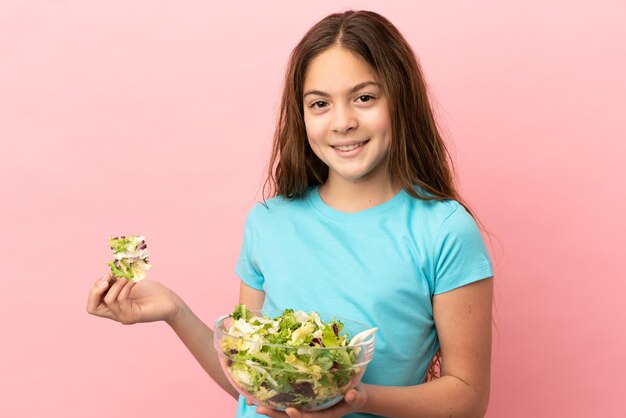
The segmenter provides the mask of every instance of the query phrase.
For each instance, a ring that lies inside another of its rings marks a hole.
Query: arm
[[[241,280],[240,288],[239,303],[244,304],[251,310],[261,310],[265,299],[265,292],[255,289],[247,285]]]
[[[130,282],[125,279],[114,280],[110,285],[111,275],[105,275],[95,283],[90,292],[87,303],[87,310],[90,314],[111,319],[124,324],[130,324],[163,320],[169,324],[207,373],[227,392],[237,399],[238,394],[228,381],[219,363],[218,357],[213,345],[214,332],[196,316],[180,297],[163,285],[154,281]],[[254,309],[260,309],[264,300],[264,292],[250,288],[242,283],[240,293],[240,303],[245,303]]]
[[[442,360],[441,378],[424,384],[406,387],[391,387],[364,385],[367,392],[367,403],[362,411],[389,417],[483,417],[488,405],[490,386],[492,279],[490,278],[469,284],[448,292],[433,297],[433,312],[441,346]]]
[[[337,418],[353,412],[364,412],[392,418],[484,417],[488,405],[490,380],[492,282],[490,278],[469,284],[448,292],[437,295],[433,298],[433,311],[441,345],[442,359],[442,376],[434,381],[413,386],[382,386],[362,384],[347,393],[343,402],[332,408],[318,413],[303,413],[289,407],[286,413],[259,407],[256,412],[275,418]]]
[[[177,313],[172,319],[167,320],[168,323],[207,373],[227,392],[236,399],[240,396],[227,379],[219,363],[219,359],[214,348],[214,332],[195,315],[179,297],[177,303],[178,308]],[[260,309],[263,304],[265,293],[252,288],[241,282],[239,303],[245,304],[251,309]]]

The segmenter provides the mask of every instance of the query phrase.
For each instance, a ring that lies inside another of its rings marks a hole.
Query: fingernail
[[[108,281],[106,280],[101,280],[98,286],[100,287],[104,287],[108,286]]]

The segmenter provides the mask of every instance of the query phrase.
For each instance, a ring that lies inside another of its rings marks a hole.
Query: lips
[[[339,145],[335,145],[331,146],[336,150],[344,152],[348,152],[356,149],[361,147],[366,144],[369,140],[370,139],[360,142],[356,142],[345,144]]]

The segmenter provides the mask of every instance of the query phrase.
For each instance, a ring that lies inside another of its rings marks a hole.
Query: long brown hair
[[[337,46],[344,48],[358,55],[368,63],[377,75],[387,96],[391,120],[392,138],[387,163],[387,169],[393,183],[399,185],[412,197],[427,200],[456,200],[474,216],[467,204],[463,201],[454,184],[453,163],[436,123],[419,63],[411,47],[396,27],[385,17],[370,11],[347,11],[329,15],[311,28],[293,50],[289,60],[267,177],[263,189],[264,199],[280,195],[290,198],[297,198],[304,195],[308,187],[323,183],[328,175],[328,168],[313,152],[308,144],[304,122],[303,93],[304,78],[309,65],[314,58],[329,48]],[[439,349],[431,361],[425,381],[433,380],[441,375],[442,356]]]
[[[311,28],[294,49],[289,60],[267,177],[263,189],[263,199],[279,195],[291,198],[302,197],[309,186],[323,183],[328,175],[328,168],[313,152],[308,144],[304,122],[303,93],[304,78],[310,62],[318,55],[329,48],[339,46],[357,54],[371,66],[379,78],[388,99],[392,128],[392,139],[388,156],[387,169],[393,183],[400,186],[413,197],[429,200],[456,200],[464,205],[454,185],[450,155],[437,128],[420,67],[413,51],[399,30],[385,17],[370,11],[348,11],[329,15]]]

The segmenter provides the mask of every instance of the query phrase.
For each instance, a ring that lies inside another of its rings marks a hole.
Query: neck
[[[366,180],[354,181],[329,175],[328,180],[320,186],[319,192],[322,199],[326,204],[334,209],[342,212],[351,213],[361,211],[381,204],[389,200],[397,194],[400,190],[400,186],[394,186],[391,180],[388,176],[379,176],[379,178],[371,178]]]

